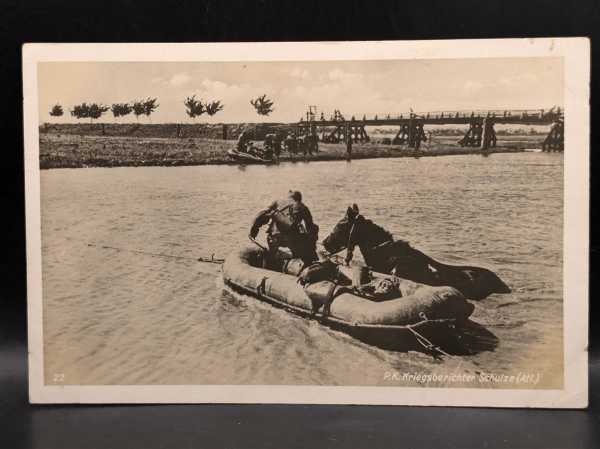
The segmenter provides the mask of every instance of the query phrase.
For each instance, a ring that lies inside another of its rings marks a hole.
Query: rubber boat
[[[404,280],[398,280],[401,297],[377,301],[358,294],[351,287],[328,280],[321,281],[302,286],[298,281],[298,273],[302,270],[301,261],[283,253],[273,260],[266,262],[266,252],[257,246],[247,245],[233,252],[226,258],[223,267],[223,278],[225,285],[238,292],[249,295],[298,315],[318,320],[322,324],[336,330],[344,332],[366,343],[386,349],[402,351],[415,350],[434,353],[459,352],[456,331],[456,325],[467,321],[474,308],[459,291],[451,287],[435,287]],[[336,268],[340,275],[337,279],[346,277],[351,282],[352,268],[337,263]],[[385,274],[371,273],[371,277],[391,277]],[[270,269],[262,267],[270,264]]]
[[[267,159],[253,154],[238,151],[234,149],[230,149],[227,153],[229,157],[239,162],[252,163],[271,164],[275,162],[271,159]]]

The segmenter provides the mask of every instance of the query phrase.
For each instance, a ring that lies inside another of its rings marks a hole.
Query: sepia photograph
[[[577,407],[587,406],[587,269],[589,145],[589,40],[570,38],[444,41],[246,44],[32,44],[24,48],[30,391],[31,402],[260,402]]]

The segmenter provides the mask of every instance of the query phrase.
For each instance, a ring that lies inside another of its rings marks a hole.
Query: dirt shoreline
[[[143,137],[85,135],[49,133],[40,133],[40,169],[66,168],[153,166],[229,165],[241,165],[228,157],[227,151],[236,147],[236,140],[200,138]],[[353,148],[352,159],[394,158],[407,157],[423,157],[474,154],[484,154],[480,148],[460,147],[457,136],[434,136],[432,144],[424,143],[419,153],[405,146],[376,143],[354,144]],[[327,144],[319,143],[319,152],[305,158],[301,155],[291,156],[284,152],[279,162],[335,161],[347,159],[345,144]],[[497,146],[484,153],[522,152],[526,149],[539,148],[544,137],[539,135],[512,135],[498,140]]]

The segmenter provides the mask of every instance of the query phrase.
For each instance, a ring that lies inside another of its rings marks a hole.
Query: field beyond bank
[[[48,125],[40,127],[39,141],[40,149],[40,169],[59,168],[108,167],[131,166],[165,166],[227,164],[239,164],[228,157],[227,151],[235,148],[237,135],[254,124],[220,125],[162,125],[98,124],[92,125],[75,124],[71,125]],[[419,152],[402,145],[383,144],[377,135],[372,136],[372,142],[353,145],[352,159],[408,157],[482,153],[479,148],[461,147],[458,143],[459,135],[432,135],[431,142],[423,143]],[[540,148],[545,136],[536,134],[498,136],[498,145],[487,152],[517,152],[525,149]],[[330,160],[343,160],[347,158],[345,144],[329,144],[319,143],[319,152],[305,158],[299,154],[291,157],[287,152],[282,153],[281,161],[305,160],[309,161]]]

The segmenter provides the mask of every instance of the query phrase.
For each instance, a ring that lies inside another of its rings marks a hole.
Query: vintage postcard
[[[23,47],[27,232],[30,400],[34,403],[245,403],[380,404],[578,408],[587,406],[589,119],[590,40],[581,38],[446,41],[186,44],[29,44]]]

